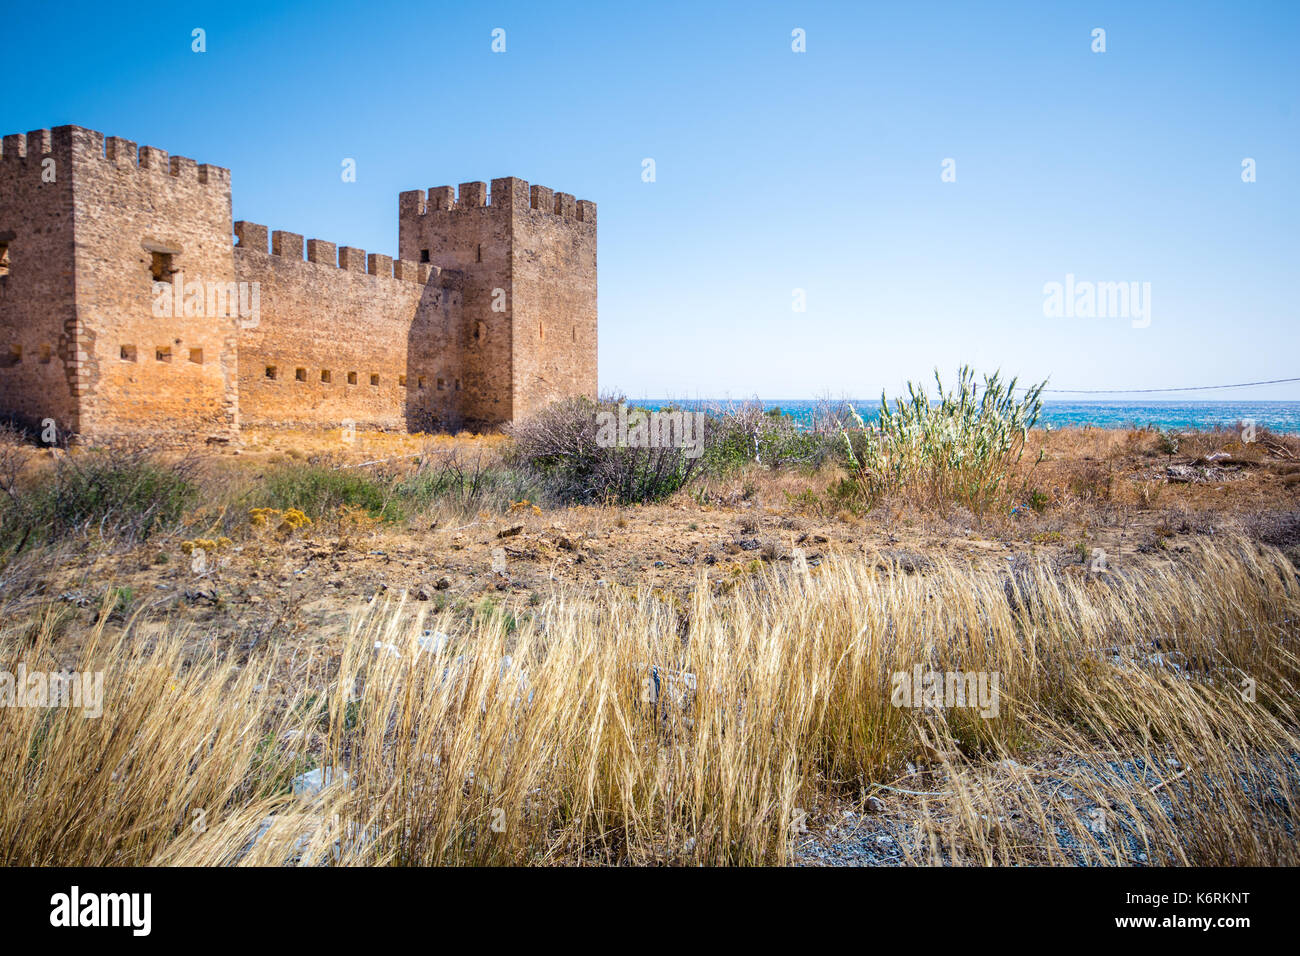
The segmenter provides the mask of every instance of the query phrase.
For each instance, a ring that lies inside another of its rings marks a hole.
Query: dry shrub
[[[708,426],[698,438],[702,445],[696,450],[677,441],[647,439],[654,447],[616,444],[623,438],[602,435],[601,416],[611,416],[605,421],[618,421],[623,398],[606,397],[597,402],[580,397],[555,402],[507,429],[514,443],[505,455],[505,462],[537,484],[548,499],[562,504],[635,503],[662,500],[689,484],[702,470],[710,452],[707,444],[719,434]],[[675,437],[681,437],[682,413],[663,410],[659,414],[677,414]],[[633,408],[622,411],[625,423],[645,413]]]
[[[83,865],[88,866],[145,865],[178,842],[198,838],[200,826],[229,817],[259,819],[284,802],[297,757],[278,745],[287,730],[301,726],[268,690],[275,666],[269,657],[240,668],[210,654],[188,652],[180,634],[152,644],[125,628],[116,639],[106,637],[107,611],[71,669],[80,673],[102,672],[102,713],[64,707],[3,707],[0,715],[0,862],[9,866]],[[62,670],[54,650],[54,621],[47,615],[33,645],[13,644],[0,649],[0,673],[18,676]]]

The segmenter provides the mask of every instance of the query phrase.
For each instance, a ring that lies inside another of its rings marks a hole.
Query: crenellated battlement
[[[185,156],[169,156],[167,151],[151,146],[139,146],[133,141],[77,126],[62,126],[53,128],[6,135],[0,141],[0,162],[30,159],[39,156],[53,155],[93,161],[97,159],[115,168],[132,168],[148,174],[169,176],[176,181],[230,186],[230,171],[224,167],[198,162]]]
[[[399,194],[399,213],[402,217],[455,212],[481,208],[529,210],[573,221],[596,224],[596,203],[586,200],[576,200],[572,194],[557,192],[547,187],[530,184],[516,177],[505,177],[492,180],[490,191],[487,184],[480,182],[461,183],[458,188],[443,186],[405,191]]]
[[[234,223],[235,249],[364,274],[386,279],[424,284],[431,282],[450,288],[459,284],[461,275],[455,270],[442,269],[435,265],[372,253],[367,254],[365,250],[317,239],[304,239],[303,235],[280,230],[271,231],[264,225],[241,220]],[[268,253],[268,236],[270,240],[270,249]],[[304,244],[307,256],[304,261]]]
[[[51,143],[51,130],[38,130],[25,133],[6,134],[0,141],[0,161],[13,161],[27,158],[30,141],[33,155],[49,152]]]
[[[21,133],[7,134],[0,138],[0,161],[14,161],[49,154],[54,151],[55,131],[50,129],[40,129]],[[70,127],[61,127],[65,130]]]

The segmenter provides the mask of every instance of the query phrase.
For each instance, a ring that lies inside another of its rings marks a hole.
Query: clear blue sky
[[[9,3],[0,44],[9,79],[0,106],[0,132],[76,123],[232,169],[235,217],[393,255],[399,190],[516,175],[599,203],[600,383],[634,397],[867,396],[960,363],[1053,379],[1053,385],[1111,387],[1212,384],[1300,375],[1300,3],[667,3],[624,4],[316,2],[277,4]],[[1070,273],[1080,280],[1150,282],[1150,327],[1119,318],[1044,318],[1043,286]],[[1299,399],[1294,385],[1205,397]],[[207,53],[191,52],[193,28],[206,29]],[[341,181],[342,159],[356,159],[358,182]],[[1257,183],[1241,182],[1243,158],[1257,161]],[[791,52],[792,29],[806,30],[807,53]],[[506,53],[492,53],[492,29],[506,29]],[[940,182],[943,159],[955,159],[957,182]],[[1106,29],[1106,53],[1091,51],[1095,27]],[[642,159],[656,160],[656,182],[642,182]],[[806,290],[807,312],[792,311],[794,288]]]

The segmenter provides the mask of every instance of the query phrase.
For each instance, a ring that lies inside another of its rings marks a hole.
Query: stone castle
[[[251,222],[232,222],[230,171],[74,125],[4,136],[0,150],[0,417],[90,438],[141,435],[166,440],[230,439],[244,426],[348,427],[410,430],[485,429],[511,422],[557,398],[597,392],[596,205],[513,177],[477,182],[400,193],[398,259],[317,239],[299,234],[271,231]]]

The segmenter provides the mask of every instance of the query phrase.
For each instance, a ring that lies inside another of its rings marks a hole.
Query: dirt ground
[[[751,468],[733,477],[691,487],[661,505],[546,509],[521,500],[503,513],[449,514],[385,524],[359,516],[310,524],[287,533],[245,522],[196,562],[193,543],[216,535],[200,526],[132,546],[99,549],[84,539],[58,549],[56,562],[29,572],[39,581],[9,607],[9,626],[21,626],[35,614],[58,613],[71,650],[105,607],[112,607],[115,627],[135,615],[142,627],[184,624],[201,640],[218,640],[246,652],[270,640],[318,639],[345,631],[351,618],[377,597],[401,596],[422,610],[469,614],[485,605],[524,615],[554,587],[656,589],[684,596],[696,587],[726,588],[765,568],[780,570],[802,560],[813,568],[830,555],[877,555],[913,572],[938,559],[992,566],[1020,555],[1047,556],[1069,574],[1120,568],[1129,562],[1171,560],[1191,537],[1241,531],[1300,555],[1300,442],[1290,437],[1244,443],[1231,431],[1183,436],[1175,450],[1155,431],[1072,430],[1032,434],[1021,469],[1026,501],[1009,512],[977,517],[960,508],[939,509],[924,502],[896,501],[859,514],[834,505],[826,490],[837,475]],[[328,454],[337,467],[412,468],[419,457],[448,453],[493,455],[500,436],[413,436],[363,432],[343,443],[338,433],[252,432],[239,445],[204,449],[202,466],[207,484],[258,482],[269,466]]]

